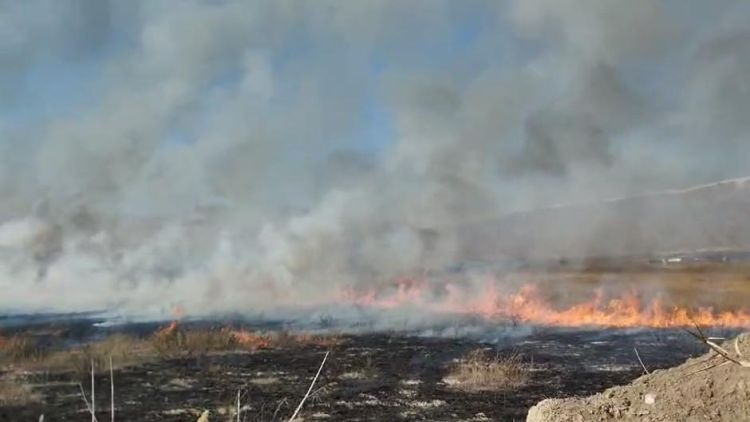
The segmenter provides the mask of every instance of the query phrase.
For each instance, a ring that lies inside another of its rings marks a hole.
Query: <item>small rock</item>
[[[198,419],[197,422],[209,422],[209,416],[210,412],[207,410],[205,410]]]
[[[644,401],[646,404],[653,405],[655,402],[656,398],[655,394],[649,393],[644,396]]]

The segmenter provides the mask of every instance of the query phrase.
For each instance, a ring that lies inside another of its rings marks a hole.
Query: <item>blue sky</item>
[[[490,26],[498,23],[482,2],[471,2],[470,6],[460,8],[460,12],[443,32],[420,37],[401,46],[389,44],[377,44],[367,53],[366,75],[356,81],[365,83],[359,104],[361,119],[342,142],[361,152],[377,154],[396,137],[393,117],[382,91],[382,75],[387,72],[402,73],[417,72],[432,69],[451,76],[458,85],[465,83],[487,67],[517,60],[533,47],[533,43],[525,43],[510,30],[492,27],[494,50],[491,55],[477,50],[479,41],[486,43],[487,39],[481,40]],[[52,120],[72,118],[92,107],[96,107],[104,92],[102,82],[111,60],[137,47],[136,36],[129,27],[113,25],[102,45],[91,51],[84,51],[72,58],[64,51],[42,47],[37,54],[30,54],[23,71],[9,79],[10,93],[0,105],[0,120],[6,128],[19,128],[43,125]],[[320,61],[320,55],[343,56],[351,53],[345,38],[319,37],[303,27],[287,34],[285,43],[270,52],[275,72],[283,75],[286,66],[303,64],[307,61]],[[241,77],[241,69],[229,67],[219,71],[209,90],[235,85]],[[276,102],[294,101],[296,81],[290,78],[283,82],[282,93]],[[194,135],[178,130],[164,138],[164,142],[190,142]],[[34,13],[33,7],[24,13]]]

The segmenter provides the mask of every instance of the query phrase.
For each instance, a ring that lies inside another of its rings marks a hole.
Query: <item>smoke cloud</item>
[[[388,281],[405,274],[442,269],[465,261],[511,257],[647,252],[689,245],[750,245],[748,231],[724,228],[731,239],[659,231],[659,243],[638,234],[644,225],[700,218],[680,205],[600,205],[598,201],[672,189],[750,174],[750,119],[750,8],[742,1],[693,2],[592,0],[446,1],[162,1],[3,1],[0,13],[0,251],[0,312],[110,310],[128,313],[162,313],[177,305],[191,313],[248,312],[295,304],[324,304],[335,300],[343,289]],[[533,210],[578,203],[593,204],[516,224]],[[610,247],[601,240],[623,238]]]

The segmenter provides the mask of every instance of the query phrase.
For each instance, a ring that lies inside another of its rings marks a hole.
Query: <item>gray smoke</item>
[[[336,299],[342,288],[378,283],[403,275],[497,255],[543,255],[548,239],[573,236],[562,250],[581,257],[598,248],[595,237],[628,234],[627,246],[613,248],[613,253],[660,248],[633,235],[634,226],[571,232],[570,221],[586,222],[585,214],[546,224],[535,232],[501,231],[502,251],[491,236],[467,237],[465,230],[525,210],[639,194],[750,174],[750,118],[750,8],[743,2],[577,0],[471,1],[161,1],[1,1],[0,16],[0,225],[0,311],[113,309],[133,313],[159,313],[179,304],[191,313],[260,310],[285,305],[325,303]],[[376,147],[365,145],[361,129],[372,123],[371,103],[380,102],[393,126],[383,122]],[[54,112],[23,113],[34,95],[58,105]],[[66,91],[71,72],[89,75]],[[38,75],[40,67],[58,69],[55,73]],[[608,227],[608,219],[599,214],[596,224]]]

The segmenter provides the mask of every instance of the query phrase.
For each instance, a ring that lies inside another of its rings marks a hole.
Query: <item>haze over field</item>
[[[644,196],[637,200],[596,205],[603,200],[687,187],[750,174],[750,3],[742,1],[559,0],[477,1],[177,1],[31,0],[0,3],[0,312],[117,309],[126,312],[160,312],[178,304],[188,312],[259,310],[282,303],[332,301],[345,287],[385,281],[421,269],[441,269],[458,262],[495,256],[619,254],[701,247],[750,247],[750,230],[743,211],[750,197],[743,181],[694,192]],[[553,208],[528,224],[513,219],[527,211],[572,203],[590,205]]]

